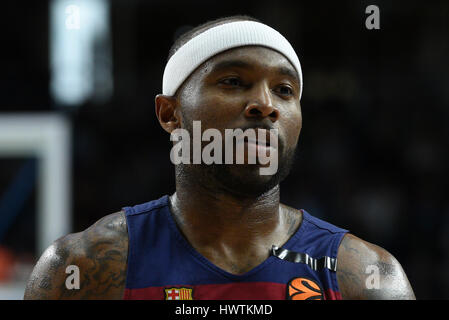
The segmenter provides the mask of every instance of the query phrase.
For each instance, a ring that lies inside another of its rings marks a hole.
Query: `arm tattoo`
[[[67,236],[59,240],[56,248],[45,253],[36,266],[26,289],[25,298],[38,299],[121,299],[125,285],[127,264],[128,242],[126,220],[123,211],[103,218],[83,232]],[[65,281],[68,276],[65,271],[68,265],[76,265],[79,269],[79,278],[80,288],[71,290],[66,287]]]

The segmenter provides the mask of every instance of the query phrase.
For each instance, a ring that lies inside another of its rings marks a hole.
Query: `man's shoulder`
[[[337,277],[341,294],[344,299],[416,299],[407,277],[401,265],[393,255],[383,248],[359,238],[353,234],[347,233],[342,240],[338,250],[338,256]]]
[[[100,241],[106,241],[110,240],[119,241],[127,241],[128,237],[127,227],[127,223],[124,211],[121,211],[105,216],[96,222],[82,233],[85,233],[86,245],[90,246],[95,245]]]
[[[128,237],[125,213],[121,211],[103,217],[97,221],[87,229],[81,232],[69,234],[56,240],[53,244],[54,252],[67,256],[72,256],[73,259],[77,259],[79,262],[83,262],[83,259],[89,259],[92,255],[96,256],[102,252],[109,249],[118,249],[127,251],[128,241]]]
[[[101,299],[120,298],[124,288],[126,277],[126,269],[128,249],[128,239],[125,213],[121,211],[104,217],[82,232],[69,234],[56,240],[41,256],[32,273],[25,292],[25,299],[71,299],[96,298]],[[68,276],[66,272],[69,266],[75,267],[79,275],[79,289],[67,289],[66,280]]]
[[[314,231],[318,229],[329,234],[329,235],[334,234],[343,234],[349,232],[349,231],[336,225],[331,222],[317,217],[310,213],[306,210],[302,209],[297,209],[281,203],[282,208],[289,213],[290,216],[293,216],[300,220],[301,224],[303,224],[305,220],[310,226],[311,224]],[[313,229],[309,229],[309,231]]]

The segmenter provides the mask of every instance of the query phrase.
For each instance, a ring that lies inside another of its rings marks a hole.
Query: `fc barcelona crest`
[[[181,287],[171,287],[173,288],[168,288],[164,289],[165,293],[165,300],[193,300],[193,288]]]

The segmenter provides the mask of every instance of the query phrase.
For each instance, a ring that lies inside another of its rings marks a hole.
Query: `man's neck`
[[[221,191],[209,189],[197,184],[193,186],[187,183],[177,181],[176,191],[170,198],[173,215],[179,227],[189,242],[196,247],[208,247],[217,250],[227,250],[238,251],[252,245],[257,247],[271,245],[283,232],[286,225],[280,204],[280,187],[276,186],[267,192],[257,197],[239,196]]]
[[[171,211],[179,228],[189,243],[201,254],[217,266],[234,274],[243,274],[261,263],[269,257],[272,245],[281,246],[291,237],[300,225],[302,217],[299,211],[280,204],[280,189],[279,185],[258,196],[240,195],[227,190],[221,186],[217,188],[212,185],[211,179],[187,179],[186,172],[178,171],[176,177],[176,191],[170,198]]]

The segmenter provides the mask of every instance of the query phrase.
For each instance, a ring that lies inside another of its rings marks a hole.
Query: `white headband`
[[[163,78],[163,95],[174,96],[177,90],[195,69],[210,58],[219,53],[232,48],[250,45],[258,45],[267,47],[277,51],[284,55],[292,64],[298,73],[300,84],[300,100],[302,95],[303,81],[301,66],[298,58],[291,44],[276,30],[264,24],[252,21],[237,21],[216,26],[205,31],[190,40],[175,52],[168,62],[165,68]]]

